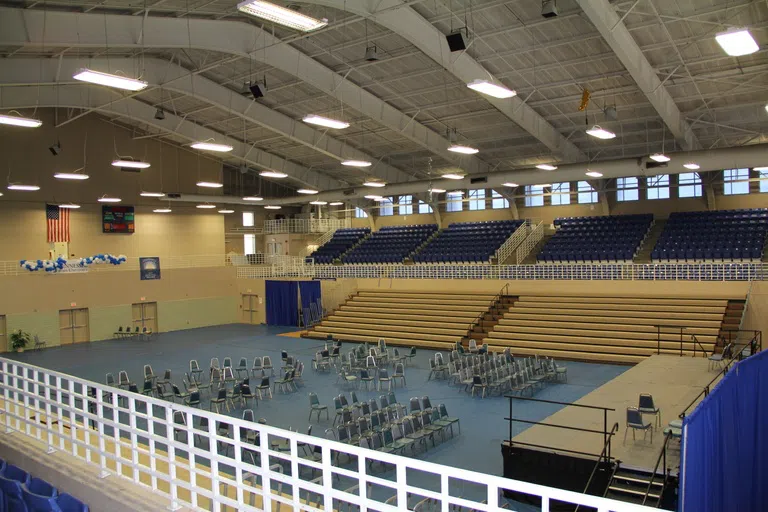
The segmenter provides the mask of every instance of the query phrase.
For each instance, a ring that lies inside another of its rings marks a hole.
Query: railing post
[[[607,430],[607,409],[603,409],[604,429],[604,447],[607,443],[608,445],[609,437],[610,437]],[[605,462],[608,462],[607,458]]]

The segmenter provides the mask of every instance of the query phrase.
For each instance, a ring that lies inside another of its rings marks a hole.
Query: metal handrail
[[[663,459],[664,465],[663,463],[664,480],[659,498],[660,502],[665,485],[666,487],[667,475],[666,452],[669,440],[672,436],[671,431],[666,434],[662,448],[655,465],[642,502],[644,506],[650,493],[651,488],[657,473],[659,465]]]
[[[474,328],[484,316],[488,310],[494,307],[503,295],[508,295],[509,282],[502,287],[499,293],[495,295],[493,299],[490,302],[487,308],[483,311],[470,323],[468,328],[466,337],[469,339]]]
[[[591,484],[597,469],[599,466],[601,461],[605,458],[605,462],[610,463],[611,458],[610,453],[610,446],[612,437],[619,428],[618,422],[613,426],[608,434],[602,450],[595,465],[594,466],[587,483],[584,489],[583,493],[586,494]],[[578,512],[580,505],[575,508],[574,512]]]
[[[700,347],[703,354],[703,357],[707,357],[707,353],[706,351],[699,341],[695,334],[691,334],[691,338],[694,343],[694,350],[693,357],[696,357],[696,348],[697,344]]]

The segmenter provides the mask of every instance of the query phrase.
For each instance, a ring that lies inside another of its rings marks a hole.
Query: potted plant
[[[11,333],[10,337],[12,349],[19,353],[23,352],[25,347],[31,342],[31,335],[27,332],[25,332],[19,329]]]

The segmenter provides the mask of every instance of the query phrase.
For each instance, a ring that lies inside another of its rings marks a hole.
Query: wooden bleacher
[[[683,355],[690,356],[694,354],[693,334],[709,354],[713,352],[728,304],[725,299],[666,298],[583,296],[529,296],[519,298],[483,341],[493,350],[502,350],[508,346],[515,355],[537,355],[565,359],[629,363],[637,363],[660,349],[661,353],[679,355],[681,347],[681,328],[683,328],[682,343]],[[702,349],[696,344],[695,352],[700,355]]]
[[[496,294],[444,292],[426,292],[361,290],[318,325],[309,331],[308,337],[324,338],[329,334],[343,341],[376,343],[379,338],[385,338],[388,345],[412,346],[445,350],[450,350],[467,335],[470,324],[489,308]]]

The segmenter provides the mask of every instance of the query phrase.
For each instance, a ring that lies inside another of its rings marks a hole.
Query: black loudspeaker
[[[256,83],[256,84],[251,85],[250,84],[249,89],[254,98],[255,100],[264,96],[264,92],[263,87],[261,84]]]
[[[450,34],[446,35],[446,39],[451,52],[455,52],[465,50],[466,46],[462,32],[463,31],[458,31]]]

